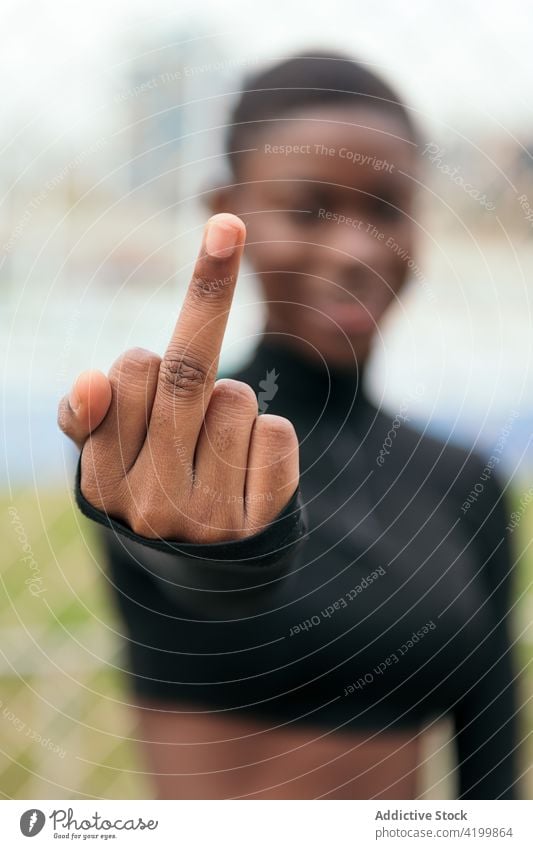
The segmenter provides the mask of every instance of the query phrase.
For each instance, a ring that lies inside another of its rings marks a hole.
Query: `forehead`
[[[399,117],[381,108],[341,104],[294,110],[273,121],[264,122],[245,146],[251,151],[243,156],[240,170],[243,177],[256,179],[260,171],[262,179],[283,178],[329,180],[351,185],[385,176],[394,182],[400,181],[403,174],[412,174],[416,166],[418,146],[409,136],[408,129]]]

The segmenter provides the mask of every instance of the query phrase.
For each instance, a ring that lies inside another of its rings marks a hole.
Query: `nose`
[[[330,221],[324,226],[319,240],[321,247],[321,257],[340,284],[344,280],[349,280],[353,283],[364,278],[373,277],[383,264],[379,259],[383,254],[382,244],[386,237],[382,234],[371,224],[360,219],[356,219],[346,216],[344,221],[339,214],[339,219],[335,221]]]

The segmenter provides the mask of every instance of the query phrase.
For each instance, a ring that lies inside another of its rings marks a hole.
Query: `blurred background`
[[[56,404],[82,368],[107,369],[123,350],[136,344],[163,353],[188,280],[206,215],[201,197],[212,181],[225,178],[220,146],[227,116],[246,70],[303,48],[342,49],[377,69],[403,93],[421,124],[427,142],[421,153],[427,165],[421,195],[425,233],[412,271],[411,310],[391,315],[368,376],[369,390],[378,402],[394,409],[407,397],[411,417],[436,433],[490,455],[498,444],[513,518],[516,561],[514,626],[523,678],[523,772],[531,765],[533,618],[533,370],[533,120],[532,7],[524,0],[496,3],[466,0],[437,4],[337,0],[314,7],[289,0],[280,5],[154,0],[55,2],[5,2],[0,18],[2,117],[0,124],[0,335],[2,394],[0,609],[0,795],[11,798],[150,798],[151,790],[132,742],[137,737],[124,689],[119,622],[109,604],[98,548],[90,527],[72,507],[74,452],[56,428]],[[262,323],[255,281],[244,267],[223,350],[223,370],[245,358]],[[449,756],[437,738],[428,743],[427,797],[447,798]],[[526,795],[533,799],[533,778],[525,776]]]

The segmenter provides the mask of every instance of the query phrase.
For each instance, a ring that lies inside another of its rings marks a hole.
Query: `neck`
[[[276,386],[276,402],[269,407],[270,412],[299,408],[306,411],[306,415],[317,419],[326,414],[342,421],[346,415],[356,415],[365,408],[365,394],[362,388],[363,370],[356,361],[349,367],[340,367],[333,365],[322,356],[309,356],[310,345],[295,345],[292,334],[269,333],[265,330],[257,345],[254,363],[255,374],[251,377],[253,384],[265,389],[263,383],[271,374]]]
[[[269,320],[266,325],[260,340],[262,345],[266,345],[270,349],[287,351],[311,367],[317,367],[322,370],[341,375],[348,375],[358,372],[362,376],[368,357],[368,351],[363,352],[359,350],[343,337],[345,344],[343,352],[346,356],[334,356],[328,351],[320,347],[316,341],[309,341],[293,331],[277,327]]]

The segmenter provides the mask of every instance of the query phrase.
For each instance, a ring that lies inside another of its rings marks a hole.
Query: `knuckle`
[[[187,536],[189,540],[201,544],[208,543],[214,541],[215,534],[215,530],[213,526],[213,517],[212,510],[208,506],[203,510],[197,507],[188,522]]]
[[[93,466],[86,463],[84,458],[82,458],[82,468],[80,482],[80,490],[85,499],[91,504],[98,509],[107,509],[108,503],[105,494],[105,487],[102,487],[102,483],[95,471]]]
[[[160,361],[160,357],[156,354],[146,349],[139,347],[135,347],[128,350],[118,357],[110,369],[110,376],[117,377],[126,374],[130,377],[138,376],[143,378],[152,368],[159,367]]]
[[[277,445],[288,449],[297,443],[297,436],[293,424],[285,417],[269,414],[262,414],[258,419],[258,424],[260,431],[260,438],[273,445]]]
[[[101,458],[100,452],[96,451],[92,443],[92,439],[88,439],[83,450],[81,460],[81,468],[80,489],[83,495],[94,507],[108,511],[112,510],[122,502],[122,478],[118,480],[116,476],[111,474],[104,459]]]
[[[255,445],[259,455],[271,471],[282,476],[288,463],[292,464],[293,459],[298,460],[299,444],[295,430],[291,422],[283,417],[264,414],[257,419],[256,430],[254,435]]]
[[[152,538],[172,539],[181,537],[180,527],[183,522],[182,517],[182,512],[177,502],[172,502],[159,483],[149,481],[147,486],[144,486],[141,492],[136,494],[131,503],[129,511],[128,524],[133,531],[143,537]]]
[[[202,362],[191,354],[177,350],[170,350],[162,359],[159,371],[160,383],[163,390],[173,395],[180,395],[203,390],[207,382],[208,370]]]
[[[229,451],[235,443],[235,427],[229,422],[224,423],[218,421],[216,426],[212,431],[208,433],[214,452],[218,455],[223,455]]]
[[[190,291],[193,297],[197,298],[203,302],[207,300],[217,300],[224,296],[228,289],[236,280],[234,273],[218,277],[211,274],[196,271],[191,280],[191,286]]]
[[[243,512],[244,500],[243,495],[231,494],[231,488],[226,487],[222,484],[219,491],[209,487],[207,492],[193,493],[188,504],[186,520],[186,532],[188,540],[198,543],[211,543],[234,540],[240,538],[244,524],[244,516]]]
[[[222,378],[216,382],[214,392],[218,395],[232,403],[236,403],[240,405],[257,410],[257,398],[255,393],[251,386],[244,382],[229,378]]]
[[[217,519],[201,520],[201,516],[195,517],[195,520],[191,524],[188,536],[189,541],[199,544],[209,544],[233,541],[239,539],[243,536],[243,520],[231,517]]]
[[[164,534],[157,531],[158,518],[150,511],[144,512],[136,508],[128,518],[128,524],[132,531],[142,537],[151,538],[164,537]]]
[[[162,532],[162,518],[165,514],[161,510],[159,504],[159,500],[153,492],[153,489],[149,484],[140,492],[135,493],[132,499],[127,520],[129,526],[133,531],[141,536],[151,538],[158,536],[163,536]]]

